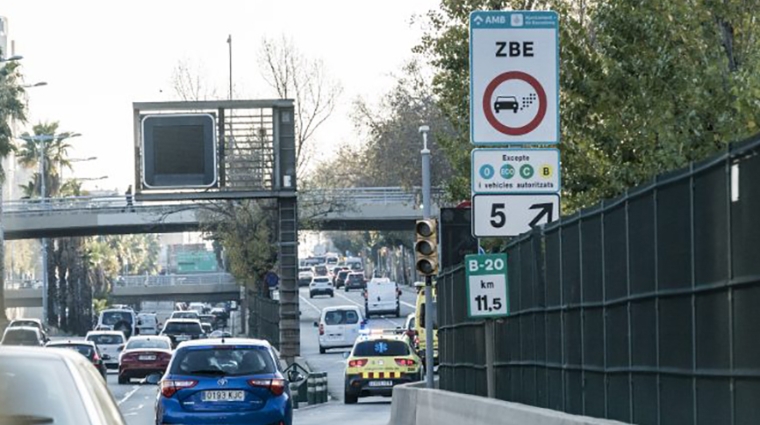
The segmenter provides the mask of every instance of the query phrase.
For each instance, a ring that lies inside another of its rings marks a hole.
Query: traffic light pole
[[[426,274],[425,281],[425,337],[426,343],[425,358],[426,388],[434,388],[434,330],[433,312],[432,305],[433,301],[432,292],[432,276]],[[431,218],[431,204],[430,151],[427,146],[427,137],[429,130],[429,126],[421,126],[419,130],[423,137],[423,148],[421,152],[422,160],[422,176],[423,218],[427,219]]]

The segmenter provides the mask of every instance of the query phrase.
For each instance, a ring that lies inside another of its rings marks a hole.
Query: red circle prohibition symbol
[[[527,134],[536,129],[542,121],[545,116],[547,108],[547,103],[546,92],[538,81],[532,76],[526,73],[519,71],[510,71],[501,74],[491,81],[486,88],[483,98],[483,108],[486,118],[493,128],[504,134],[512,136],[518,136]],[[530,84],[537,94],[539,103],[538,111],[535,117],[528,123],[521,127],[510,127],[499,122],[496,118],[492,110],[491,99],[496,88],[501,84],[512,79],[520,80]]]

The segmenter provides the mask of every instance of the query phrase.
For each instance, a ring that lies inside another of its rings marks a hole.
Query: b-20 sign
[[[507,274],[507,254],[480,254],[465,256],[465,260],[467,287],[468,317],[475,318],[500,317],[509,315],[508,283]]]

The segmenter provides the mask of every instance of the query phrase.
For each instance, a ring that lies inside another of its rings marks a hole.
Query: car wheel
[[[401,317],[400,312],[400,306],[397,306],[396,313],[395,311],[395,316],[396,318],[400,318]]]
[[[349,292],[349,288],[346,286],[345,288],[344,286],[344,291],[347,292]]]
[[[314,296],[312,292],[310,292],[309,295],[309,296],[311,300]]]
[[[357,403],[358,399],[358,397],[345,392],[344,395],[344,403],[347,404],[353,404]]]
[[[333,298],[334,298],[334,293],[332,290],[330,293],[330,297]]]
[[[326,349],[324,347],[320,346],[319,347],[319,352],[320,354],[324,354],[326,353]]]
[[[118,377],[118,384],[122,385],[129,384],[130,380],[130,379],[119,374]]]

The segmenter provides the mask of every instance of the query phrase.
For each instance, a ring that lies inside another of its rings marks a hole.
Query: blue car
[[[288,383],[281,373],[278,354],[266,340],[221,338],[189,341],[181,343],[175,351],[165,374],[160,382],[160,391],[157,398],[155,424],[212,424],[292,425],[292,401]]]

